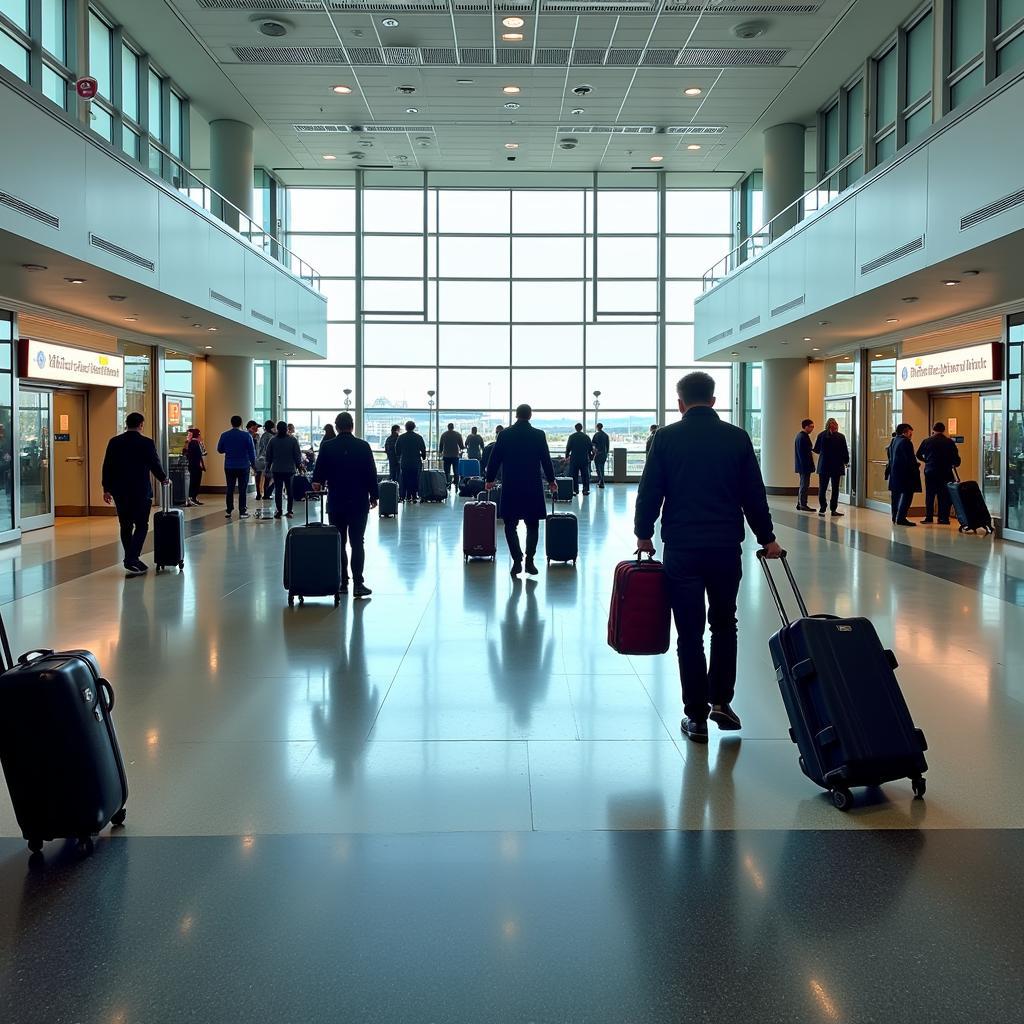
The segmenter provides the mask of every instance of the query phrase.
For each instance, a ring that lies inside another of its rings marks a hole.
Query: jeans
[[[401,470],[400,487],[400,500],[414,499],[418,497],[418,486],[420,470],[417,468],[407,468]]]
[[[225,469],[226,486],[226,509],[230,514],[234,509],[234,491],[237,484],[238,491],[238,505],[240,513],[245,513],[247,509],[247,491],[250,469],[247,467],[243,469]]]
[[[820,474],[818,491],[819,501],[819,510],[823,512],[826,508],[826,497],[829,485],[831,485],[831,500],[829,504],[831,512],[837,512],[841,483],[843,473]]]
[[[119,522],[121,543],[124,551],[124,562],[129,564],[139,559],[144,544],[148,533],[153,498],[147,497],[143,499],[114,499]]]
[[[664,561],[673,613],[678,635],[677,647],[684,713],[695,721],[707,721],[710,704],[729,704],[734,697],[737,663],[736,601],[742,575],[741,548],[664,549]],[[710,669],[705,658],[704,644],[705,620],[711,630]]]
[[[347,583],[349,576],[349,558],[346,551],[346,540],[351,550],[351,576],[355,584],[362,584],[364,580],[363,574],[365,561],[364,537],[368,516],[368,510],[356,510],[343,508],[335,509],[328,506],[328,517],[330,524],[338,528],[341,536],[342,582]]]
[[[810,481],[811,475],[811,471],[799,473],[799,483],[798,506],[807,508],[811,483]]]
[[[204,471],[203,469],[191,465],[189,469],[190,479],[189,493],[188,498],[193,501],[197,500],[200,489]]]
[[[933,508],[937,502],[938,517],[939,523],[949,523],[952,502],[947,485],[949,481],[945,474],[931,473],[924,473],[925,484],[926,504],[925,518],[931,519],[933,515]]]
[[[572,461],[570,464],[570,471],[573,481],[574,492],[578,491],[581,481],[584,493],[589,492],[590,486],[590,479],[589,462],[580,462]]]
[[[605,476],[604,469],[607,456],[599,453],[594,457],[594,466],[597,479],[597,483],[599,487],[603,487],[605,483]]]
[[[458,474],[457,470],[459,457],[444,457],[443,462],[446,484],[450,486],[454,477],[455,485],[458,486]]]
[[[519,519],[504,519],[504,526],[505,535],[510,554],[514,562],[523,562],[523,550],[520,544],[518,532]],[[539,538],[539,520],[533,519],[526,519],[526,557],[533,558],[537,550]]]
[[[892,522],[894,523],[906,521],[915,492],[911,491],[893,491],[891,495]]]
[[[276,512],[279,516],[283,510],[283,497],[287,494],[287,511],[290,515],[293,510],[292,484],[295,474],[287,472],[273,472],[275,507]]]

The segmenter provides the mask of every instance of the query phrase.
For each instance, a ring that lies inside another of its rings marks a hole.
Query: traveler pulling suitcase
[[[481,473],[480,461],[476,459],[459,459],[457,466],[457,475],[460,480],[466,477],[479,477]]]
[[[125,821],[128,790],[123,761],[110,716],[115,701],[111,684],[102,677],[95,657],[90,651],[31,650],[13,663],[7,633],[0,619],[3,671],[0,677],[0,698],[5,712],[0,717],[0,759],[19,826],[33,854],[41,851],[44,842],[59,838],[76,838],[81,853],[92,853],[92,838],[109,823],[119,827]]]
[[[336,607],[340,603],[342,538],[337,528],[323,522],[309,523],[309,504],[319,498],[321,505],[321,521],[323,517],[323,492],[318,492],[305,500],[306,514],[306,525],[290,528],[286,536],[283,581],[288,597],[289,606],[294,606],[295,596],[302,605],[306,596],[332,596]]]
[[[379,493],[378,500],[378,513],[380,518],[396,517],[398,513],[398,484],[390,479],[386,479],[378,484]]]
[[[545,538],[545,553],[548,564],[552,562],[572,562],[575,567],[578,555],[578,518],[572,513],[557,513],[554,508],[555,495],[552,495],[552,513],[546,517]]]
[[[486,491],[484,496],[473,502],[466,504],[463,509],[463,547],[464,559],[467,563],[472,558],[488,558],[496,560],[496,505],[486,498]]]
[[[555,481],[558,488],[556,500],[563,502],[568,502],[572,501],[573,495],[573,482],[571,477],[560,476],[556,476]]]
[[[474,476],[460,477],[459,492],[459,497],[475,497],[484,487],[485,482],[482,476],[478,475]]]
[[[770,638],[769,646],[779,685],[791,724],[790,737],[798,745],[800,769],[815,783],[829,791],[835,808],[846,811],[852,806],[851,786],[872,786],[909,777],[916,797],[923,797],[927,786],[922,774],[927,771],[925,734],[915,727],[895,675],[896,659],[891,651],[884,650],[872,623],[864,617],[842,618],[831,615],[810,616],[784,552],[781,561],[794,593],[802,618],[790,622],[764,553],[757,553],[784,626]]]
[[[168,500],[170,487],[166,485],[161,485],[162,509],[154,515],[154,552],[153,556],[157,574],[166,568],[176,566],[183,571],[184,565],[184,513],[181,509],[169,508]]]
[[[959,525],[959,532],[976,532],[981,528],[987,535],[993,533],[992,518],[980,487],[976,481],[960,481],[958,474],[956,480],[947,484],[948,490]]]
[[[622,655],[654,655],[666,653],[670,647],[671,607],[668,584],[663,564],[649,555],[645,561],[638,552],[636,559],[619,562],[615,570],[608,624],[608,645]]]
[[[432,469],[424,469],[420,471],[419,484],[419,497],[422,502],[433,502],[442,503],[447,501],[448,495],[448,487],[443,471]]]

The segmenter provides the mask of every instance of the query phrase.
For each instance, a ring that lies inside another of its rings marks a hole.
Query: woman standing
[[[891,493],[892,522],[897,525],[910,526],[918,525],[907,518],[914,494],[922,491],[920,470],[912,441],[913,427],[905,422],[897,425],[896,432],[887,448],[888,460],[888,487]]]
[[[189,475],[189,491],[186,503],[189,506],[196,506],[204,504],[198,499],[203,474],[206,468],[205,463],[206,449],[201,437],[201,432],[199,428],[193,427],[189,432],[189,439],[186,444],[184,456],[188,465]]]
[[[267,446],[266,455],[267,472],[272,473],[276,507],[275,518],[281,518],[284,492],[287,492],[287,517],[293,517],[293,504],[292,483],[294,475],[302,468],[302,455],[298,440],[288,434],[288,424],[282,421],[277,424],[276,433]]]
[[[829,418],[826,423],[825,428],[818,436],[812,451],[819,456],[817,470],[819,477],[819,516],[825,516],[828,489],[831,485],[831,495],[829,505],[832,517],[844,516],[838,509],[841,482],[850,460],[849,448],[845,436],[839,432],[839,425],[837,419]]]

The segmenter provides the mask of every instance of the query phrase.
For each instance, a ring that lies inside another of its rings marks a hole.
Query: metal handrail
[[[702,275],[702,292],[708,291],[735,269],[757,256],[773,239],[773,228],[778,221],[791,217],[792,211],[797,210],[796,223],[800,223],[826,206],[841,193],[837,183],[831,184],[845,170],[864,155],[859,152],[845,158],[822,179],[732,249]]]
[[[320,290],[321,275],[310,265],[233,203],[195,175],[192,171],[175,162],[176,175],[171,183],[178,192],[229,226],[256,248],[266,253],[314,289]]]

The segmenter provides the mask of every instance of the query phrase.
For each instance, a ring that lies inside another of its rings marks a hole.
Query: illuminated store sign
[[[995,341],[983,344],[930,354],[905,357],[897,360],[897,386],[899,390],[923,388],[937,388],[955,385],[993,382],[1001,379],[1001,345]]]
[[[19,341],[19,370],[21,378],[58,383],[114,387],[124,387],[124,361],[122,355],[98,352],[24,338]]]

